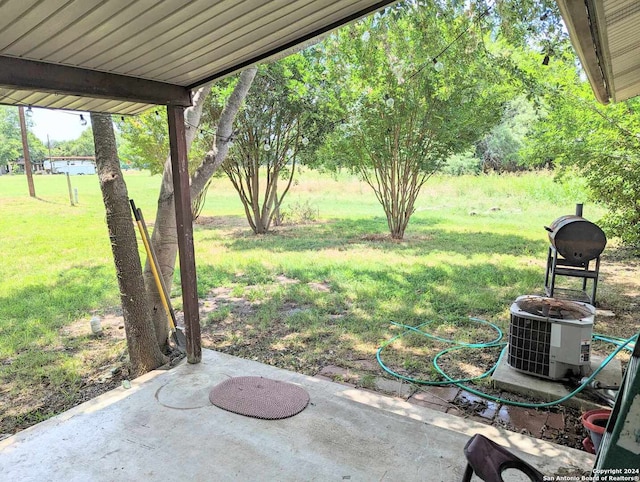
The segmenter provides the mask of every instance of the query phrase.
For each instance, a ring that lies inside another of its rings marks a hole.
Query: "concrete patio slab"
[[[460,481],[466,464],[462,449],[471,435],[481,433],[508,448],[546,474],[552,475],[563,469],[589,470],[595,459],[589,454],[471,421],[389,397],[203,349],[203,363],[196,365],[183,364],[169,371],[155,371],[133,381],[130,389],[119,388],[0,442],[0,472],[3,480],[36,481],[130,481],[153,480],[208,481],[241,481]],[[309,392],[311,403],[299,414],[289,419],[270,421],[250,418],[228,412],[211,405],[207,397],[211,388],[229,377],[250,375],[266,377],[299,385]]]
[[[547,401],[559,400],[572,392],[561,382],[549,380],[524,373],[514,369],[508,365],[506,356],[501,358],[492,376],[492,380],[495,387],[510,392]],[[605,386],[620,386],[622,381],[622,370],[620,360],[613,358],[595,378]],[[590,410],[611,407],[597,403],[586,397],[581,392],[577,395],[565,401],[563,405],[583,410]],[[592,374],[602,364],[604,358],[593,354],[590,362]]]

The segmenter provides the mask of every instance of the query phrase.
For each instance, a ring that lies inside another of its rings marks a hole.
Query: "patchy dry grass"
[[[102,334],[98,336],[92,334],[88,319],[80,319],[60,329],[50,345],[43,349],[31,349],[18,353],[15,357],[3,359],[0,374],[2,385],[0,392],[0,434],[14,433],[77,405],[119,385],[128,375],[123,319],[114,312],[102,317]]]

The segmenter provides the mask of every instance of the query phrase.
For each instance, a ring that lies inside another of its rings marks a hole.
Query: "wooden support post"
[[[24,107],[19,105],[19,120],[21,128],[22,143],[23,147],[24,166],[28,184],[29,193],[31,197],[36,197],[35,190],[32,173],[32,168],[30,160],[30,156],[28,144],[27,134],[27,130],[24,111]]]
[[[167,111],[174,196],[182,289],[184,317],[186,330],[187,350],[187,359],[189,363],[199,363],[202,357],[198,299],[193,236],[193,227],[187,154],[184,119],[184,107],[169,104]]]
[[[69,162],[67,162],[67,168],[66,177],[68,190],[70,202],[70,206],[74,206],[74,204],[72,188],[70,177],[69,168]]]

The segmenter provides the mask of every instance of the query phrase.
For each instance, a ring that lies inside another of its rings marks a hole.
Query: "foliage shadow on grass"
[[[495,254],[519,256],[528,255],[538,258],[548,245],[546,237],[542,233],[539,240],[533,241],[528,237],[512,234],[502,234],[487,232],[474,232],[464,233],[456,232],[437,226],[438,220],[421,220],[412,224],[413,228],[406,236],[406,240],[396,241],[389,237],[385,219],[380,218],[371,219],[339,219],[321,223],[286,227],[269,234],[257,236],[249,232],[240,236],[236,236],[225,242],[230,249],[240,251],[265,248],[277,253],[326,250],[331,249],[346,250],[359,249],[364,245],[370,248],[407,254],[435,251],[443,251],[470,256],[474,254]]]
[[[205,231],[208,230],[213,230],[223,228],[246,228],[250,231],[246,218],[238,215],[222,215],[210,216],[200,215],[195,221],[194,223],[197,229]]]
[[[260,277],[264,285],[278,285],[278,290],[275,295],[266,290],[255,310],[260,310],[265,303],[275,300],[279,305],[275,311],[269,307],[279,321],[285,318],[284,313],[293,306],[302,306],[306,309],[315,309],[321,315],[333,320],[331,324],[342,323],[341,318],[333,318],[336,313],[347,314],[350,327],[360,331],[381,322],[386,323],[390,320],[412,323],[422,322],[422,316],[432,314],[444,319],[449,317],[477,315],[497,316],[505,310],[518,295],[541,291],[543,274],[540,270],[528,267],[524,268],[501,267],[491,263],[480,263],[470,266],[417,266],[408,271],[377,270],[365,268],[349,267],[342,271],[340,267],[320,267],[313,265],[295,270],[284,270],[287,277],[299,281],[298,283],[279,284],[277,270],[263,269]],[[227,270],[210,265],[199,267],[201,291],[205,291],[216,287],[214,280],[232,280],[235,275]],[[321,282],[328,286],[328,291],[315,291],[309,284]],[[247,284],[247,288],[254,288],[255,284]]]
[[[531,267],[515,269],[486,262],[468,266],[416,266],[408,271],[351,267],[342,271],[340,267],[321,267],[311,265],[298,271],[284,271],[286,276],[300,282],[281,284],[275,271],[262,267],[261,281],[278,289],[262,290],[263,296],[259,301],[235,317],[213,319],[204,331],[215,332],[218,338],[211,347],[238,356],[253,359],[283,368],[314,374],[327,365],[348,366],[351,360],[375,360],[375,350],[385,341],[399,333],[390,321],[415,326],[431,320],[429,327],[436,330],[443,325],[453,327],[472,316],[492,320],[505,328],[508,322],[504,313],[516,297],[522,294],[535,294],[541,287],[542,273]],[[199,269],[204,283],[209,279],[233,279],[233,273],[206,264]],[[495,334],[484,331],[484,338],[467,342],[484,342],[493,340]],[[311,285],[321,280],[328,290],[317,290]],[[403,351],[393,354],[393,360],[402,360]],[[462,330],[453,337],[470,335]],[[258,285],[248,285],[246,289],[253,289]]]
[[[0,394],[0,430],[11,431],[31,425],[55,415],[53,409],[69,408],[90,397],[90,387],[85,387],[86,394],[82,394],[82,378],[87,369],[87,362],[74,359],[77,349],[91,349],[92,341],[86,336],[65,336],[61,331],[67,324],[91,310],[113,305],[117,289],[113,269],[102,266],[75,266],[58,274],[55,280],[24,287],[0,299],[0,381],[4,387]]]

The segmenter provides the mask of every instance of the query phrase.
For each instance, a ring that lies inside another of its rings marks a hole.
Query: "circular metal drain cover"
[[[308,404],[310,399],[308,394],[304,389],[292,384],[260,377],[233,377],[217,385],[210,391],[209,398],[211,403],[227,411],[251,417],[271,420],[288,418],[302,411]]]

